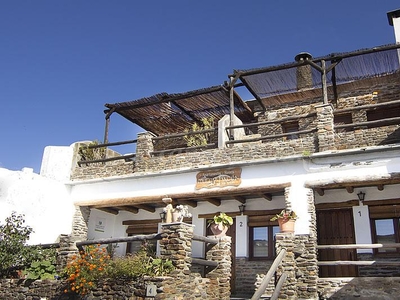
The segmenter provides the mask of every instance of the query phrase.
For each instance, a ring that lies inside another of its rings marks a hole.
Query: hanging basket
[[[293,233],[294,231],[295,224],[295,220],[293,219],[285,220],[279,217],[278,222],[280,230],[280,232],[284,233],[285,232],[289,232]]]

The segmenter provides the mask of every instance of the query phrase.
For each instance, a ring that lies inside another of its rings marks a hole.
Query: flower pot
[[[280,228],[280,232],[294,232],[295,221],[294,219],[290,219],[286,220],[282,218],[280,218],[279,217],[278,222]]]
[[[181,213],[179,212],[173,212],[172,215],[172,222],[181,222],[183,221],[183,217]]]
[[[213,234],[218,237],[222,237],[226,235],[227,230],[229,229],[228,227],[221,224],[215,224],[215,223],[210,225],[210,228]]]

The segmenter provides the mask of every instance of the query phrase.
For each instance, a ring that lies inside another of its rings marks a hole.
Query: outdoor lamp
[[[167,212],[164,211],[160,212],[160,217],[162,222],[165,222],[166,214],[166,213]]]
[[[357,195],[359,199],[360,202],[363,202],[365,198],[365,193],[361,191],[360,191]]]
[[[239,208],[240,214],[241,212],[242,216],[245,210],[245,204],[242,204],[238,206]]]

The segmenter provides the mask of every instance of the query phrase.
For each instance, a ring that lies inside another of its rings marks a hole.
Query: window
[[[373,234],[374,243],[388,244],[391,243],[400,243],[399,226],[399,218],[388,218],[386,219],[376,219],[372,220]],[[391,254],[400,253],[399,251],[400,249],[392,248],[379,248],[374,250],[375,254]]]
[[[299,124],[296,120],[295,122],[291,122],[283,123],[282,125],[282,129],[283,133],[294,133],[299,131]],[[298,138],[298,134],[291,134],[293,135],[289,135],[285,138],[290,139],[296,139]]]
[[[250,233],[250,258],[255,259],[273,259],[275,256],[275,243],[274,238],[275,234],[279,232],[279,226],[265,226],[261,227],[249,227]]]
[[[400,117],[400,107],[392,107],[388,108],[375,108],[377,109],[367,111],[367,120],[370,121],[385,119],[389,118]]]
[[[124,221],[123,225],[129,225],[126,230],[126,233],[130,236],[153,234],[158,232],[158,224],[159,220],[131,220],[129,221]],[[134,241],[127,243],[126,254],[131,254],[135,253],[144,248],[150,253],[156,253],[157,244],[157,240],[148,240],[146,241]]]
[[[350,113],[344,113],[346,114],[342,114],[334,115],[334,123],[336,132],[344,132],[353,130],[353,128],[352,127],[348,127],[339,129],[336,129],[336,126],[339,125],[351,124],[352,122],[352,114]]]

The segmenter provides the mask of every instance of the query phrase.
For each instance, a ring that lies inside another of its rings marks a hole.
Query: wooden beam
[[[161,222],[159,218],[155,219],[151,219],[139,220],[126,220],[122,222],[122,225],[133,225],[150,224],[157,224]]]
[[[197,201],[193,200],[179,200],[176,202],[181,203],[185,205],[188,205],[194,208],[197,207]]]
[[[135,204],[135,208],[136,207],[140,209],[146,210],[146,211],[154,213],[155,211],[155,207],[149,205],[141,204]]]
[[[271,193],[274,191],[281,191],[290,186],[289,182],[284,183],[265,185],[253,187],[226,187],[217,190],[213,189],[204,189],[186,193],[169,194],[168,196],[174,199],[200,199],[216,197],[232,197],[235,195],[253,195],[267,192]],[[95,205],[99,207],[120,206],[128,205],[147,204],[162,204],[161,199],[166,195],[155,195],[151,196],[145,196],[102,199],[86,200],[77,200],[74,204],[78,206],[93,206]]]
[[[239,202],[243,204],[247,203],[246,202],[246,198],[244,196],[240,196],[239,195],[232,197]]]
[[[118,209],[123,210],[136,214],[138,213],[139,209],[133,206],[122,206],[118,207]]]
[[[264,193],[259,195],[260,197],[265,199],[269,201],[272,201],[272,194],[268,193]]]
[[[216,206],[220,206],[221,204],[221,200],[217,198],[205,198],[206,201]]]
[[[324,189],[322,188],[316,188],[314,189],[320,196],[324,196]]]
[[[349,200],[351,201],[342,202],[324,203],[319,203],[315,205],[316,209],[319,210],[327,209],[342,208],[348,208],[350,207],[359,205],[359,200]]]
[[[109,207],[92,207],[94,208],[102,211],[108,213],[115,215],[118,215],[119,213],[119,211],[120,210]]]
[[[346,191],[349,193],[353,193],[354,191],[354,187],[352,186],[346,186]]]

